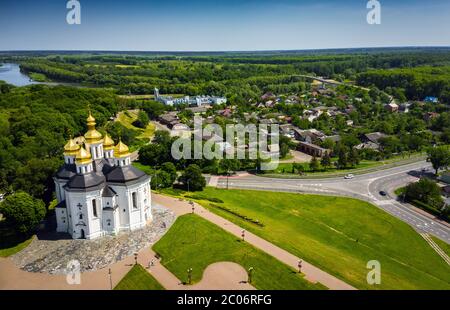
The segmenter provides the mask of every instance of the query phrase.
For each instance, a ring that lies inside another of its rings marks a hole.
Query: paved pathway
[[[17,267],[10,259],[0,257],[0,289],[97,289],[106,290],[111,289],[110,277],[108,272],[110,267],[111,272],[112,288],[124,277],[134,264],[134,257],[130,256],[121,261],[113,264],[108,268],[104,268],[96,271],[81,273],[81,285],[68,285],[65,275],[52,275],[44,273],[37,273],[27,272]],[[242,267],[234,263],[222,262],[211,265],[205,270],[203,280],[194,286],[186,286],[176,277],[155,259],[155,253],[148,247],[138,252],[138,262],[144,266],[165,288],[170,290],[201,289],[255,289],[245,281],[246,274]],[[247,231],[244,236],[246,241],[292,267],[296,270],[299,258],[263,239]],[[319,282],[331,289],[341,290],[354,289],[353,287],[304,261],[302,271],[310,282]],[[239,238],[242,232],[242,228],[208,211],[199,205],[195,203],[195,213],[215,224]],[[192,212],[192,208],[187,201],[165,196],[154,194],[153,199],[156,204],[162,205],[172,210],[178,216]],[[154,265],[150,266],[152,260]]]
[[[294,255],[263,239],[247,231],[245,234],[245,241],[260,249],[293,268],[297,269],[298,263],[300,259]],[[331,289],[336,290],[354,290],[355,288],[303,260],[302,263],[302,271],[305,275],[305,278],[312,282],[319,282]],[[195,204],[195,213],[225,230],[240,238],[242,233],[242,228],[227,220],[209,211],[197,204]],[[154,201],[169,208],[178,215],[182,215],[192,212],[192,208],[187,201],[180,200],[175,198],[159,195],[154,195],[153,197]]]

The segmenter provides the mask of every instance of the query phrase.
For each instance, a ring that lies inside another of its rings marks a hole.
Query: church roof
[[[111,137],[107,134],[106,134],[104,138],[103,145],[104,150],[112,150],[114,147],[114,142]]]
[[[75,156],[79,150],[80,148],[81,147],[77,144],[75,142],[71,137],[70,139],[64,147],[64,155],[71,156]]]
[[[75,175],[76,175],[76,166],[74,165],[64,164],[56,173],[56,177],[60,179],[69,179]]]
[[[103,189],[102,197],[114,197],[116,194],[116,192],[108,186],[105,186],[104,191]]]
[[[79,151],[77,152],[76,157],[76,163],[80,164],[84,164],[88,163],[92,161],[92,157],[91,155],[85,148],[81,147]]]
[[[115,146],[114,151],[114,157],[119,158],[121,158],[126,157],[130,155],[129,151],[129,147],[121,141],[119,141],[119,143]]]
[[[84,136],[86,140],[86,143],[91,144],[99,143],[102,142],[102,134],[95,129],[95,125],[96,125],[95,119],[92,115],[90,111],[87,120],[87,124],[88,130],[85,134]]]
[[[105,182],[105,178],[103,174],[99,173],[93,172],[92,173],[84,174],[78,174],[74,176],[67,182],[66,187],[69,190],[94,190],[98,188],[104,187]]]
[[[125,166],[121,167],[117,166],[111,169],[111,171],[106,174],[106,178],[107,182],[118,183],[124,183],[129,182],[140,179],[146,177],[148,177],[148,175],[142,171],[130,165],[131,166]]]

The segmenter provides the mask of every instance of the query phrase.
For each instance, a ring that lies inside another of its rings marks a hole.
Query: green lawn
[[[182,281],[187,281],[187,269],[192,267],[192,282],[195,283],[201,280],[204,270],[211,264],[225,261],[238,263],[247,270],[252,266],[254,269],[252,285],[259,289],[273,290],[288,289],[323,289],[323,285],[310,283],[294,270],[267,254],[242,241],[215,225],[194,214],[188,214],[178,218],[172,227],[160,241],[153,246],[153,250],[162,257],[162,264]]]
[[[149,273],[140,265],[135,265],[125,276],[117,285],[113,290],[164,290],[164,287]]]
[[[266,171],[261,176],[280,177],[292,177],[294,178],[303,177],[301,178],[314,177],[340,176],[349,173],[359,174],[357,173],[365,173],[386,166],[395,166],[403,163],[407,163],[426,158],[422,153],[412,154],[411,157],[397,156],[382,161],[366,160],[362,160],[359,164],[352,168],[342,169],[337,169],[333,166],[326,169],[322,169],[318,171],[310,171],[309,167],[309,163],[300,163],[304,168],[304,175],[299,175],[298,172],[292,173],[292,169],[293,163],[280,163],[275,171]],[[331,161],[335,162],[336,158]]]
[[[0,244],[0,257],[7,257],[15,254],[19,252],[28,246],[32,241],[34,237],[35,236],[33,236],[28,239],[24,241],[20,241],[20,242],[14,245],[7,245],[4,247],[3,248]]]
[[[433,236],[430,236],[435,243],[449,256],[450,256],[450,245],[440,239],[437,238]]]
[[[205,200],[200,202],[212,211],[250,231],[323,269],[360,289],[450,289],[450,268],[410,226],[368,203],[359,200],[335,197],[241,190],[223,190],[207,187],[201,195],[221,199],[225,203],[213,203]],[[379,260],[382,267],[382,283],[378,286],[369,286],[366,281],[367,270],[366,265],[369,260]],[[243,217],[259,221],[263,226],[256,225]],[[222,205],[236,214],[217,207],[213,205]]]
[[[335,167],[331,167],[326,170],[314,172],[309,170],[309,163],[300,163],[304,168],[305,173],[310,174],[315,174],[338,173],[351,172],[358,169],[364,169],[368,168],[382,165],[382,162],[372,161],[362,161],[353,168],[345,169],[336,169]],[[280,163],[277,169],[273,172],[281,174],[292,174],[292,169],[293,163]],[[272,173],[272,171],[268,171],[267,173]],[[296,171],[294,174],[298,174]]]

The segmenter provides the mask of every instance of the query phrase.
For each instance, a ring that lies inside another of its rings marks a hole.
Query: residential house
[[[379,150],[380,146],[380,144],[379,140],[383,138],[387,137],[387,135],[380,132],[375,132],[371,133],[368,133],[361,136],[360,139],[362,143],[356,146],[355,148],[359,150],[367,149],[378,150]]]
[[[158,120],[163,124],[170,128],[179,123],[180,123],[180,120],[178,116],[177,117],[177,112],[169,112],[159,116]]]
[[[429,96],[425,97],[423,101],[429,103],[438,103],[439,101],[437,97],[432,96]]]
[[[427,122],[432,120],[433,119],[438,117],[439,115],[439,113],[433,112],[427,112],[424,116],[424,120],[427,121]]]
[[[317,129],[302,130],[296,127],[293,128],[294,132],[295,139],[302,142],[313,143],[317,141],[320,141],[320,139],[326,136],[325,134],[320,131],[316,130]]]
[[[396,103],[392,102],[390,103],[385,105],[385,109],[392,113],[394,112],[398,112],[399,111],[399,107]]]
[[[327,154],[331,153],[331,150],[323,148],[317,145],[307,142],[305,142],[301,141],[297,146],[297,150],[304,153],[317,157],[321,157]]]

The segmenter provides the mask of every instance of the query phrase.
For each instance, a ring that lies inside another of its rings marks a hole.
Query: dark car
[[[382,196],[387,196],[387,193],[385,191],[381,191],[378,193]]]

